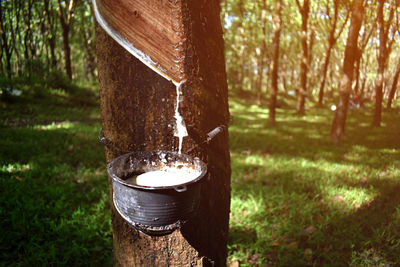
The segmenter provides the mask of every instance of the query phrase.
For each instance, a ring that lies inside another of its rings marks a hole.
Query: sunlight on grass
[[[336,144],[329,140],[330,121],[333,115],[329,110],[309,109],[307,116],[299,117],[294,115],[293,111],[280,109],[277,114],[278,126],[271,129],[266,121],[268,116],[267,109],[231,100],[230,104],[233,121],[230,127],[231,161],[232,171],[232,189],[229,252],[228,264],[237,260],[241,266],[254,266],[255,262],[262,265],[283,266],[334,265],[343,266],[348,265],[357,266],[374,263],[378,258],[385,262],[400,261],[399,245],[400,231],[394,226],[399,224],[398,206],[400,202],[399,192],[400,140],[394,137],[400,128],[373,129],[369,128],[360,130],[352,124],[363,125],[370,119],[359,112],[352,112],[349,122],[346,141]],[[381,220],[390,223],[388,229],[382,225]]]
[[[64,129],[69,129],[73,127],[75,123],[67,121],[62,121],[64,122],[52,122],[51,124],[43,125],[37,125],[33,126],[34,129],[47,130]]]
[[[0,165],[0,171],[11,173],[20,172],[26,171],[31,169],[32,168],[30,164],[25,164],[16,163],[12,164]]]

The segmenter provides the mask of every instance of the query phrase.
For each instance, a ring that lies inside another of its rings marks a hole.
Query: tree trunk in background
[[[230,200],[230,162],[228,144],[228,135],[226,131],[215,138],[209,146],[193,150],[190,154],[198,157],[207,163],[208,174],[202,186],[200,207],[197,215],[180,229],[167,236],[159,237],[149,237],[129,226],[119,215],[112,204],[111,210],[114,250],[114,265],[119,266],[213,266],[225,266],[226,262]],[[176,150],[178,142],[174,136],[176,89],[172,84],[152,71],[122,48],[97,25],[96,30],[102,121],[104,135],[116,145],[126,151],[150,150],[155,149]],[[183,100],[180,104],[180,111],[187,125],[189,136],[185,137],[182,152],[188,151],[192,146],[204,141],[201,137],[217,126],[227,124],[229,120],[228,102],[222,32],[220,21],[220,9],[217,1],[200,0],[198,1],[180,1],[172,2],[177,14],[182,14],[181,18],[184,28],[184,70],[187,81],[182,87]],[[106,148],[106,158],[108,163],[122,153]]]
[[[273,125],[275,125],[276,119],[275,120],[276,107],[278,91],[278,80],[279,58],[280,41],[281,23],[281,16],[282,0],[276,0],[276,12],[274,20],[274,29],[273,50],[273,54],[271,82],[271,93],[269,107],[269,122]]]
[[[333,46],[331,43],[331,41],[329,41],[328,48],[326,54],[322,72],[322,78],[320,84],[318,100],[318,105],[321,106],[323,105],[324,91],[324,89],[326,81],[327,73],[330,60],[331,52]]]
[[[2,57],[5,53],[6,63],[6,72],[8,77],[11,78],[12,74],[11,58],[12,54],[12,45],[9,39],[9,34],[10,30],[9,27],[7,28],[5,20],[6,20],[5,13],[6,13],[5,9],[7,8],[7,2],[4,2],[4,7],[2,2],[1,4],[0,2],[0,29],[1,39]]]
[[[54,19],[52,19],[51,9],[50,4],[50,0],[44,0],[44,9],[47,21],[48,39],[47,37],[50,50],[51,62],[51,68],[55,68],[57,65],[57,61],[55,52],[56,44],[55,34],[53,32],[53,27]]]
[[[262,40],[261,49],[258,61],[257,78],[256,83],[257,97],[257,101],[258,105],[261,105],[262,99],[262,91],[264,72],[265,63],[266,45],[266,23],[267,23],[266,19],[267,11],[266,0],[263,0],[263,4],[261,13],[262,33]]]
[[[339,99],[336,112],[333,121],[331,131],[331,138],[335,141],[339,141],[343,136],[345,132],[345,126],[347,115],[348,102],[352,87],[353,76],[354,70],[354,64],[356,59],[358,48],[357,46],[360,28],[361,28],[363,12],[363,0],[354,0],[352,4],[352,14],[348,36],[346,45],[344,58],[343,65],[343,72],[342,77],[340,81],[339,88]]]
[[[65,25],[62,30],[63,34],[63,42],[64,52],[65,68],[67,76],[71,81],[72,79],[72,75],[71,56],[71,52],[69,38],[69,26]]]
[[[246,47],[243,40],[245,39],[246,33],[245,35],[244,22],[244,12],[245,14],[244,4],[243,0],[239,0],[240,17],[242,22],[241,26],[239,29],[239,35],[242,41],[241,47],[239,50],[238,56],[238,60],[239,64],[238,63],[239,68],[238,77],[238,89],[239,95],[244,95],[245,93],[243,86],[244,86],[245,72],[245,55]]]
[[[65,8],[62,7],[62,5],[61,0],[58,0],[58,12],[60,21],[62,28],[63,41],[64,51],[65,69],[68,77],[71,81],[72,77],[71,54],[70,44],[69,39],[69,35],[72,18],[75,9],[76,1],[76,0],[65,1]]]
[[[393,78],[393,80],[390,92],[388,97],[387,108],[387,109],[391,109],[392,107],[392,103],[395,93],[397,89],[398,82],[400,74],[400,57],[397,65],[395,74]]]
[[[358,50],[357,57],[355,63],[355,72],[354,70],[355,77],[354,96],[358,96],[359,94],[360,75],[360,70],[362,58],[362,51],[360,50]]]
[[[32,18],[32,13],[33,1],[29,0],[28,1],[24,1],[23,8],[23,19],[25,24],[24,33],[24,53],[25,59],[27,62],[34,57],[34,51],[30,48],[33,44],[33,39],[31,26]],[[25,8],[24,4],[27,4],[27,7]]]
[[[375,88],[375,104],[374,115],[372,123],[372,127],[379,127],[381,123],[382,104],[383,96],[383,89],[385,66],[389,56],[389,50],[387,46],[388,37],[389,31],[394,14],[394,8],[392,5],[390,8],[390,14],[387,22],[385,22],[384,17],[384,0],[378,0],[378,6],[377,15],[379,31],[379,42],[378,63],[378,67],[376,83]]]
[[[6,59],[6,72],[8,77],[11,78],[12,74],[11,60],[12,52],[13,52],[12,43],[10,39],[10,33],[12,29],[11,28],[9,24],[7,28],[6,21],[6,15],[5,17],[8,2],[4,2],[4,7],[2,2],[1,4],[0,2],[0,27],[1,41],[0,41],[2,52],[2,57],[5,53]]]
[[[322,71],[322,78],[320,84],[318,100],[318,105],[321,106],[323,105],[324,90],[327,76],[327,73],[330,61],[331,54],[332,50],[341,34],[348,19],[348,15],[345,21],[342,26],[338,34],[338,35],[335,36],[337,25],[339,9],[339,1],[337,0],[333,0],[334,6],[334,16],[332,21],[328,39],[328,46]],[[327,10],[327,14],[329,10],[329,0],[327,3]]]
[[[302,52],[300,68],[300,86],[298,94],[297,107],[297,113],[301,115],[305,114],[305,100],[307,87],[307,83],[308,65],[309,65],[308,58],[308,45],[307,41],[308,27],[308,21],[310,6],[310,0],[305,0],[302,7],[298,0],[296,2],[300,11],[302,19],[302,27],[301,36]]]

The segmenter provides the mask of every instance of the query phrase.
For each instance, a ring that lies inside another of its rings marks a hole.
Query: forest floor
[[[230,100],[231,120],[230,135],[232,174],[232,196],[228,266],[400,266],[400,110],[398,106],[392,111],[384,111],[382,128],[370,128],[372,110],[370,106],[349,111],[346,138],[340,143],[330,142],[329,133],[333,112],[328,108],[316,108],[310,103],[305,116],[296,116],[288,97],[277,111],[277,126],[273,129],[267,122],[269,110],[233,96]],[[51,90],[39,96],[27,91],[18,96],[0,100],[0,265],[39,266],[57,265],[80,266],[112,266],[111,222],[109,216],[108,188],[104,162],[103,147],[98,144],[98,133],[100,129],[100,111],[96,93],[92,88],[80,89],[68,94],[61,90]]]

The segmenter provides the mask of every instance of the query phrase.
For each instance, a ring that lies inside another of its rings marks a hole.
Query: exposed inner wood
[[[113,29],[117,31],[131,43],[136,48],[143,52],[160,65],[166,74],[171,77],[174,81],[178,82],[184,79],[183,66],[183,49],[182,26],[180,10],[173,4],[169,1],[163,1],[151,0],[147,1],[137,0],[115,0],[111,1],[101,0],[96,0],[98,9],[101,15]]]

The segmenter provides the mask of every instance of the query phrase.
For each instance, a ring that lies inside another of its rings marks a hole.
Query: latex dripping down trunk
[[[178,153],[182,153],[182,148],[184,137],[188,136],[185,122],[179,110],[182,93],[182,86],[186,81],[183,71],[182,50],[178,47],[183,45],[180,39],[179,33],[170,29],[159,29],[159,32],[140,32],[144,29],[140,27],[128,27],[124,26],[143,23],[151,23],[140,17],[140,7],[130,13],[129,6],[119,8],[119,13],[113,12],[113,7],[110,1],[92,0],[95,17],[98,23],[107,33],[110,36],[127,51],[159,75],[174,84],[176,89],[176,98],[174,120],[175,118],[174,136],[178,138]],[[154,37],[164,33],[169,34],[168,38],[161,38],[162,41],[171,40],[169,45],[161,42],[159,38]],[[151,53],[154,51],[159,51],[161,46],[164,49],[168,49],[165,53],[172,56],[168,57],[158,54]],[[161,28],[159,24],[155,29]]]

